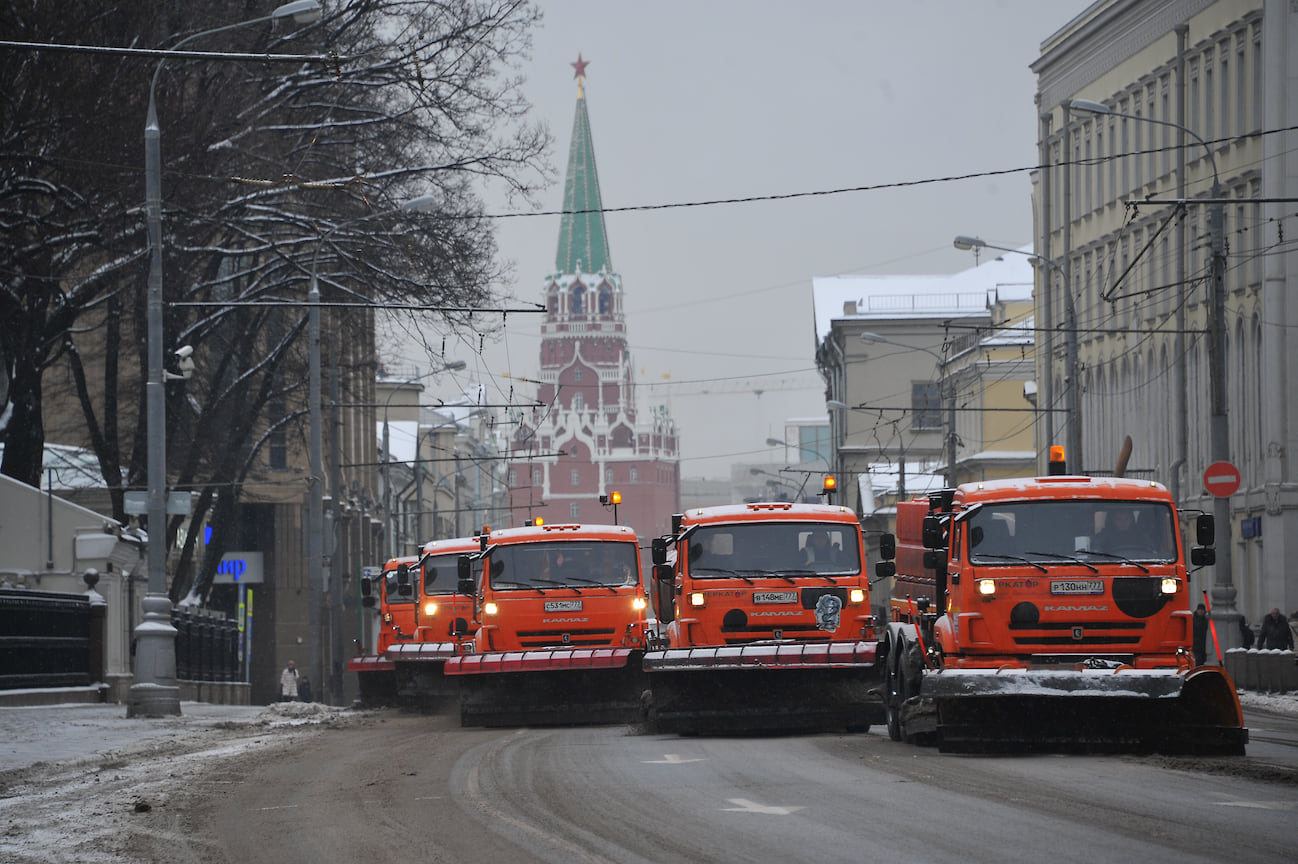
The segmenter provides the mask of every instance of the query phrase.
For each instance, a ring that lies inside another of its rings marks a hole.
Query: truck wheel
[[[885,700],[886,724],[889,738],[894,741],[901,741],[903,737],[900,710],[902,699],[902,692],[900,673],[900,657],[903,652],[903,645],[897,645],[889,655],[886,682]]]

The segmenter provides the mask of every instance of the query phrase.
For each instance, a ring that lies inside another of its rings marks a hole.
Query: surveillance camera
[[[193,347],[189,345],[184,345],[177,349],[174,353],[177,358],[184,359],[189,358],[193,353]]]

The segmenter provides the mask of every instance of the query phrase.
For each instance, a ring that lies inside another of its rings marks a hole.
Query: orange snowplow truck
[[[885,720],[874,619],[870,607],[866,564],[860,526],[855,514],[846,507],[775,502],[699,508],[673,517],[673,535],[653,541],[653,601],[660,628],[644,660],[647,719],[654,730],[681,733],[839,730],[860,731]]]
[[[1220,666],[1193,667],[1187,560],[1196,567],[1214,562],[1212,516],[1199,515],[1195,521],[1198,546],[1185,550],[1173,499],[1164,486],[1150,481],[1063,475],[1062,465],[1052,464],[1052,476],[971,483],[897,504],[897,534],[882,536],[881,555],[877,576],[896,576],[886,647],[888,729],[892,739],[937,744],[943,752],[1005,750],[1124,750],[1243,755],[1247,734],[1234,684]]]
[[[645,634],[645,606],[636,534],[627,526],[562,524],[483,531],[476,555],[460,557],[461,589],[476,595],[472,625],[477,627],[471,652],[447,661],[444,672],[460,681],[461,723],[466,726],[547,725],[635,722],[640,716],[641,666]]]
[[[386,563],[381,579],[361,584],[363,606],[378,609],[379,626],[371,653],[350,659],[348,668],[358,674],[363,704],[399,704],[438,709],[458,694],[458,688],[443,676],[444,662],[462,650],[460,646],[472,638],[473,594],[457,594],[458,557],[478,551],[476,537],[428,542],[423,548],[421,556],[396,558]]]

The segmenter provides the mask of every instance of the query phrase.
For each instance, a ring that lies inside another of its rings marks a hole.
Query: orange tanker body
[[[645,607],[636,534],[626,526],[562,524],[503,529],[482,534],[478,555],[461,559],[461,580],[472,580],[476,593],[473,623],[477,628],[471,652],[447,662],[445,672],[460,679],[461,724],[494,726],[533,724],[563,725],[634,721],[638,719],[645,631]]]
[[[943,751],[1006,749],[1123,749],[1242,754],[1248,737],[1233,684],[1220,666],[1192,667],[1192,634],[1187,559],[1195,566],[1212,563],[1212,519],[1202,514],[1195,521],[1199,544],[1186,555],[1173,498],[1162,485],[1144,480],[1057,475],[969,484],[897,505],[897,536],[885,535],[880,546],[885,558],[878,575],[896,575],[891,623],[886,638],[889,731],[892,738],[937,743]]]
[[[650,724],[659,731],[698,732],[808,731],[833,729],[862,730],[884,719],[874,617],[871,613],[864,548],[859,522],[850,508],[774,502],[697,508],[673,518],[673,535],[654,541],[654,607],[662,629],[643,663],[649,687],[645,700]]]

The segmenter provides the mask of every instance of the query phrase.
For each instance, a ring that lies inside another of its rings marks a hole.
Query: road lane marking
[[[788,815],[805,808],[801,806],[786,807],[762,805],[747,799],[726,799],[731,803],[737,806],[728,808],[720,808],[729,812],[748,812],[766,815]]]
[[[701,758],[695,758],[683,759],[677,754],[665,754],[664,758],[660,760],[642,760],[642,764],[683,764],[705,760]]]

